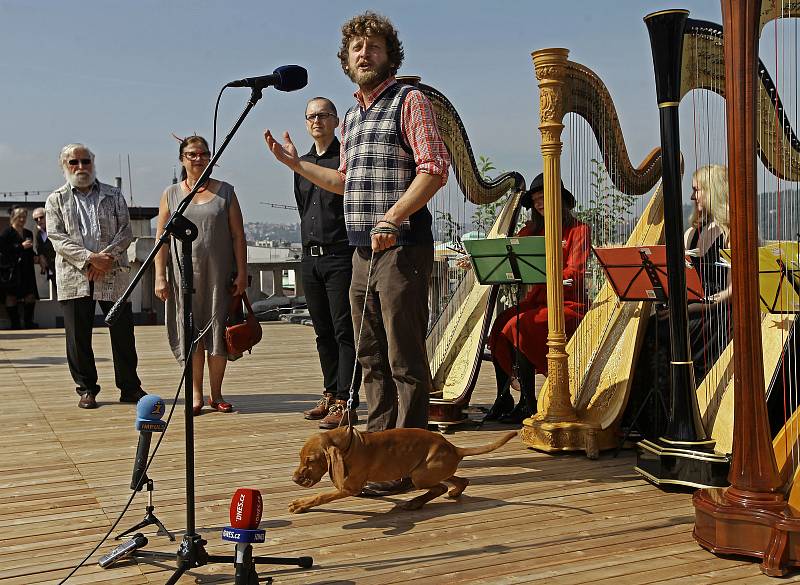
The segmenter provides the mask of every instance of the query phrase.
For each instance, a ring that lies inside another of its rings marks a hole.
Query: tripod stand
[[[148,496],[148,502],[146,506],[146,512],[142,521],[128,529],[115,536],[115,540],[119,540],[124,536],[134,533],[147,526],[154,525],[158,527],[156,534],[162,534],[167,535],[170,541],[175,541],[175,537],[154,514],[153,495],[154,487],[154,483],[152,479],[146,477],[143,486]]]
[[[179,204],[166,224],[153,249],[131,281],[125,292],[108,313],[106,321],[109,325],[115,322],[121,309],[162,247],[172,238],[181,243],[181,290],[183,302],[182,324],[183,328],[184,387],[187,397],[184,404],[186,484],[186,531],[177,553],[177,568],[165,584],[172,585],[189,569],[205,565],[210,562],[236,564],[235,556],[217,555],[208,555],[205,549],[207,542],[196,532],[195,519],[195,487],[193,414],[190,394],[193,384],[192,362],[194,327],[192,308],[193,282],[192,245],[198,234],[198,228],[183,215],[196,193],[208,180],[216,163],[250,111],[262,96],[260,87],[253,87],[247,105],[192,189]],[[308,557],[292,558],[254,557],[254,562],[264,562],[302,566],[310,566]],[[136,558],[169,561],[175,558],[174,554],[142,550],[137,550],[131,555]]]

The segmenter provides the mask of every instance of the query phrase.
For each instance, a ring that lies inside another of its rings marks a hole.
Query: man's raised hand
[[[283,163],[291,169],[295,171],[300,161],[297,150],[290,137],[288,132],[283,133],[284,143],[280,144],[273,136],[269,130],[265,130],[264,137],[268,148],[273,154],[279,162]]]

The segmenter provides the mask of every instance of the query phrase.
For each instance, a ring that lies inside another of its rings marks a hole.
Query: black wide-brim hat
[[[544,185],[543,173],[541,173],[535,177],[521,199],[520,204],[529,210],[532,206],[532,194],[538,191],[543,191]],[[576,206],[576,201],[573,195],[564,185],[562,180],[561,185],[561,191],[562,207],[568,210],[572,210]]]

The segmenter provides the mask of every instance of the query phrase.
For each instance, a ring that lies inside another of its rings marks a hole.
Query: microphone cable
[[[211,156],[213,157],[216,153],[216,145],[217,127],[218,111],[221,98],[223,93],[228,86],[229,85],[224,85],[221,89],[216,100],[215,108],[214,110],[212,138],[212,151]]]
[[[82,559],[58,585],[63,585],[71,577],[93,556],[114,531],[126,513],[143,484],[147,473],[168,430],[179,397],[185,381],[187,368],[191,367],[192,359],[196,346],[199,341],[211,327],[213,321],[210,320],[206,326],[192,342],[189,353],[185,362],[181,377],[166,420],[166,425],[150,455],[136,488],[131,494],[124,506],[115,520],[106,533],[90,552]]]

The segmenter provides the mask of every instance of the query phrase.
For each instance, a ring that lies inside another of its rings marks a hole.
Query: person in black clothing
[[[12,329],[22,329],[23,325],[20,314],[19,305],[21,299],[24,303],[24,328],[34,328],[38,326],[33,321],[35,302],[39,298],[34,269],[34,262],[33,233],[23,226],[27,219],[27,209],[20,207],[16,207],[11,209],[10,226],[0,234],[0,257],[4,268],[0,277],[0,287],[4,289],[6,310],[10,320]]]
[[[358,390],[361,380],[360,366],[356,365],[353,327],[349,297],[352,271],[352,249],[349,244],[345,226],[343,197],[321,188],[295,172],[294,179],[294,192],[301,219],[301,234],[303,249],[302,276],[307,304],[315,331],[317,347],[323,376],[324,394],[315,407],[304,412],[305,419],[320,420],[320,429],[334,429],[349,416],[354,424],[357,422]],[[340,163],[340,142],[334,135],[339,122],[334,104],[328,98],[316,97],[308,102],[305,113],[307,131],[315,141],[309,152],[300,159],[336,170]],[[348,413],[347,406],[351,382],[355,385],[352,408]]]
[[[38,259],[38,262],[42,272],[52,284],[54,293],[56,292],[55,263],[56,253],[52,243],[47,234],[46,217],[46,210],[42,207],[37,207],[32,214],[32,218],[36,224],[35,237],[35,248]]]
[[[683,240],[686,253],[700,276],[705,297],[703,302],[689,302],[687,327],[696,386],[700,385],[731,339],[731,285],[728,268],[720,267],[720,249],[730,248],[730,230],[727,167],[720,165],[706,165],[696,170],[692,178],[692,197],[694,208]],[[667,309],[663,307],[650,317],[632,382],[628,413],[637,411],[653,384],[662,395],[664,405],[669,405],[670,373],[670,332]],[[657,407],[641,411],[645,420],[636,423],[647,438],[657,438],[664,430],[666,419]]]

